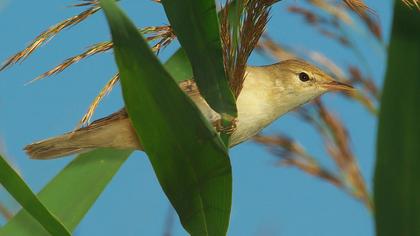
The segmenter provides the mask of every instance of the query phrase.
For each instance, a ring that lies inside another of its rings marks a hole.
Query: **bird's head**
[[[332,91],[350,91],[354,90],[352,86],[335,80],[329,75],[318,68],[310,64],[300,60],[287,60],[271,66],[271,77],[276,80],[274,81],[275,87],[274,91],[279,95],[278,99],[296,100],[296,106],[307,102],[312,99],[321,95],[324,93]]]
[[[352,86],[335,80],[330,76],[317,67],[303,61],[299,60],[287,60],[282,62],[275,65],[277,70],[284,75],[276,78],[281,78],[280,81],[286,87],[293,88],[295,91],[303,93],[311,93],[320,94],[331,91],[352,91],[353,87]]]

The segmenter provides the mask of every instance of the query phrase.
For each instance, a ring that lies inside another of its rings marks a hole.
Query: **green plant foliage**
[[[115,4],[113,0],[100,0],[101,4],[109,23],[114,44],[115,55],[120,74],[124,100],[131,120],[155,171],[161,186],[176,210],[185,229],[192,235],[225,235],[228,227],[231,204],[232,181],[230,161],[225,147],[219,138],[194,104],[180,89],[174,80],[160,63],[136,28],[119,8]]]
[[[176,82],[178,83],[193,78],[193,75],[190,62],[189,62],[188,58],[185,53],[185,51],[181,48],[179,48],[168,60],[164,65],[165,68]]]
[[[23,208],[39,222],[40,226],[51,234],[59,236],[71,235],[70,233],[62,223],[46,208],[32,191],[29,187],[19,175],[9,164],[1,155],[0,157],[0,181],[2,185],[17,201]]]
[[[38,195],[39,199],[44,203],[53,214],[57,216],[68,229],[73,230],[78,224],[121,166],[127,159],[132,151],[128,151],[105,149],[99,149],[88,153],[80,155],[62,170]],[[49,235],[47,231],[38,223],[43,217],[33,214],[28,214],[33,210],[24,206],[22,210],[5,225],[0,231],[0,236],[42,236]],[[62,231],[48,231],[53,235],[70,235],[66,234]],[[1,174],[3,179],[3,165]],[[48,220],[51,225],[53,220]],[[8,177],[9,181],[14,178]],[[31,201],[31,205],[36,201]],[[7,190],[12,193],[10,189]]]
[[[235,99],[230,89],[228,82],[228,78],[225,72],[223,61],[223,57],[219,27],[219,23],[214,0],[204,0],[200,1],[192,0],[163,0],[162,3],[170,23],[182,47],[190,60],[195,81],[201,93],[211,107],[220,114],[235,118],[237,114]]]
[[[418,11],[409,8],[396,1],[391,42],[389,50],[388,66],[380,111],[377,147],[377,162],[374,183],[375,216],[377,231],[377,235],[384,236],[413,236],[420,235],[420,103],[420,15]]]
[[[193,78],[193,74],[191,64],[183,48],[179,48],[166,62],[164,65],[165,68],[170,74],[178,83],[183,81],[188,80]],[[242,6],[238,6],[238,2],[241,3],[241,1],[237,1],[233,0],[228,4],[229,10],[229,15],[228,13],[230,23],[233,27],[239,28],[239,18],[238,13],[242,11]],[[220,18],[220,11],[218,14]]]

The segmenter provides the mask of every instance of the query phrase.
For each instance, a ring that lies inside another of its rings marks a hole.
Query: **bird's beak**
[[[354,87],[348,84],[340,82],[334,80],[329,82],[328,82],[324,84],[323,83],[323,87],[329,90],[344,91],[353,91],[354,89]]]

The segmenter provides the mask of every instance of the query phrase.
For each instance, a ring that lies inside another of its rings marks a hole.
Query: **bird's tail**
[[[126,114],[125,111],[121,111],[94,122],[88,126],[66,134],[37,142],[29,145],[24,148],[25,150],[32,159],[41,159],[39,160],[53,159],[66,156],[73,154],[86,152],[96,148],[106,147],[122,149],[141,149],[141,146]]]
[[[77,131],[73,134],[66,134],[37,142],[26,146],[24,149],[29,156],[33,159],[45,160],[49,159],[53,159],[70,155],[74,154],[83,153],[92,149],[90,148],[77,146],[73,145],[74,136],[78,136]]]

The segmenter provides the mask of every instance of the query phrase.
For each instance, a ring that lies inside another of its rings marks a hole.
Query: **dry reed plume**
[[[174,40],[176,36],[174,34],[172,30],[169,26],[162,26],[158,27],[147,27],[140,31],[144,33],[150,33],[154,34],[145,38],[149,41],[160,40],[151,48],[155,53],[159,53],[160,50],[170,44]],[[118,82],[120,78],[117,72],[106,84],[95,98],[82,118],[79,123],[76,127],[76,129],[80,128],[81,126],[89,124],[90,121],[96,109],[105,96],[110,93],[113,88]],[[113,46],[112,42],[108,42],[105,44],[109,44],[109,48],[107,50],[111,49]],[[64,63],[56,67],[57,68],[64,64]]]
[[[350,9],[359,14],[365,14],[367,12],[372,12],[372,10],[367,6],[363,0],[343,0],[344,2]]]
[[[77,25],[79,23],[83,21],[100,10],[100,7],[98,6],[96,1],[88,1],[83,5],[89,5],[90,8],[75,16],[69,18],[49,28],[38,36],[23,50],[19,52],[12,56],[4,62],[4,64],[0,67],[0,71],[5,69],[12,65],[24,60],[30,55],[37,49],[45,43],[47,42],[63,30],[71,26]]]
[[[415,6],[419,11],[420,9],[420,0],[402,0],[404,4],[405,4],[410,7],[414,7]]]
[[[259,135],[254,140],[264,145],[275,155],[281,159],[280,163],[287,166],[292,166],[328,182],[347,192],[364,203],[368,209],[372,209],[373,205],[364,180],[359,169],[356,158],[349,143],[351,139],[344,124],[323,104],[321,100],[317,100],[295,111],[303,122],[311,125],[324,142],[324,149],[335,165],[335,170],[326,169],[302,146],[297,143],[294,139],[281,134],[270,136]],[[323,68],[337,79],[354,85],[362,89],[352,93],[343,95],[350,99],[358,102],[369,110],[375,116],[377,111],[376,107],[380,96],[379,92],[372,79],[362,73],[358,66],[350,65],[345,69],[339,66],[322,53],[317,51],[293,48],[285,46],[273,41],[269,36],[265,35],[258,45],[259,50],[280,60],[295,58],[304,58],[309,59]],[[335,8],[320,0],[308,0],[307,2],[329,13],[326,17],[318,12],[311,11],[299,6],[293,6],[288,9],[291,13],[303,16],[310,27],[315,27],[323,36],[335,40],[340,45],[358,55],[356,47],[343,31],[340,21],[351,26],[344,16],[347,14],[332,14],[332,9],[346,10]],[[374,37],[381,43],[381,30],[377,21],[373,21],[369,10],[358,2],[352,2],[354,10],[359,8],[359,14],[355,16],[360,18]]]
[[[224,65],[227,73],[230,79],[230,86],[235,96],[238,97],[242,88],[242,85],[245,78],[245,69],[248,59],[266,28],[266,26],[269,20],[270,7],[279,0],[249,0],[242,3],[244,5],[238,4],[235,9],[231,9],[229,0],[226,2],[225,6],[222,10],[221,19],[221,38],[223,46]],[[229,18],[232,11],[237,11],[236,14],[240,16],[232,22]]]
[[[281,159],[280,164],[288,166],[293,166],[311,175],[327,181],[360,200],[370,209],[373,207],[363,178],[358,167],[357,161],[349,146],[350,138],[344,124],[331,113],[319,99],[309,105],[296,111],[302,121],[311,125],[321,137],[324,142],[324,148],[330,157],[334,162],[338,171],[338,174],[323,167],[316,160],[316,158],[309,154],[305,149],[292,139],[284,135],[280,134],[272,136],[267,136],[259,135],[254,140],[268,147],[275,155]]]

